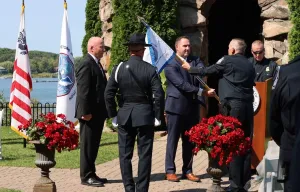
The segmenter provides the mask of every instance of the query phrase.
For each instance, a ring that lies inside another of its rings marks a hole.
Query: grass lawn
[[[18,190],[8,189],[0,188],[0,192],[22,192]]]
[[[33,144],[27,144],[27,148],[23,148],[23,138],[10,129],[10,127],[1,127],[2,154],[3,158],[0,162],[0,166],[7,166],[30,167],[36,167],[34,163],[36,154],[35,149]],[[97,159],[95,164],[99,164],[118,158],[118,147],[117,142],[118,140],[117,133],[103,133]],[[79,168],[79,155],[80,157],[79,149],[71,151],[64,151],[60,153],[56,151],[55,156],[56,164],[55,168]]]

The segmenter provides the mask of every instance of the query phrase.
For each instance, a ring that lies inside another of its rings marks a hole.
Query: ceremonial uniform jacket
[[[112,72],[105,90],[105,101],[109,117],[113,117],[117,116],[119,126],[120,125],[125,125],[130,119],[133,127],[148,125],[154,125],[155,118],[160,121],[163,113],[164,105],[164,92],[162,88],[161,82],[155,67],[148,63],[143,61],[141,57],[135,56],[131,56],[129,60],[121,64],[119,68],[115,67]],[[120,99],[122,103],[117,113],[117,104],[115,98],[117,92],[121,95]],[[128,70],[129,68],[139,82],[139,85]]]
[[[272,91],[270,115],[270,131],[271,135],[274,140],[280,147],[280,152],[282,156],[284,161],[290,162],[291,158],[291,152],[294,145],[295,139],[295,126],[297,118],[296,115],[300,108],[297,108],[296,101],[300,96],[300,55],[286,65],[281,66],[277,73],[275,77],[274,83],[272,87]]]
[[[261,82],[266,81],[266,80],[274,77],[276,70],[277,64],[273,61],[269,59],[265,58],[260,62],[258,62],[252,57],[248,59],[253,65],[255,69],[256,74],[255,81],[256,82]]]
[[[191,67],[189,71],[192,74],[199,74],[203,76],[214,74],[218,74],[220,76],[218,88],[218,91],[221,102],[227,100],[235,99],[248,102],[253,102],[253,86],[255,85],[254,80],[255,76],[255,72],[253,66],[246,58],[246,57],[240,54],[234,54],[236,55],[225,56],[222,58],[215,64],[208,67]]]

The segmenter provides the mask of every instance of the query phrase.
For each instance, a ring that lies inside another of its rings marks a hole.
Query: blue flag
[[[157,68],[157,72],[159,73],[164,69],[165,65],[175,57],[175,53],[159,36],[154,32],[150,26],[146,25],[147,29],[145,40],[147,44],[151,44],[153,46],[147,47],[144,53],[144,55],[143,60],[151,64]]]

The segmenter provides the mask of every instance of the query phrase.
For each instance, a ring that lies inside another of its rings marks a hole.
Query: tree
[[[12,73],[13,71],[13,65],[14,65],[12,61],[3,61],[5,62],[1,62],[0,65],[0,66],[5,68],[8,72],[8,73]]]
[[[85,11],[86,12],[86,16],[85,29],[86,33],[83,39],[82,46],[81,45],[83,55],[85,55],[87,52],[87,43],[91,36],[100,36],[102,35],[101,26],[101,21],[99,17],[99,6],[100,0],[87,0]]]
[[[300,55],[300,1],[298,0],[287,0],[289,7],[291,13],[290,18],[293,24],[293,27],[289,34],[288,38],[289,42],[289,59],[291,60],[295,58],[296,56]]]
[[[179,35],[180,28],[177,15],[178,15],[178,0],[150,0],[145,1],[137,0],[113,0],[113,8],[115,13],[112,19],[113,29],[113,37],[111,53],[111,60],[110,71],[113,66],[129,58],[127,51],[127,47],[123,45],[128,39],[131,34],[137,32],[145,32],[146,29],[144,25],[138,22],[137,16],[142,16],[146,21],[153,29],[164,41],[170,45],[173,45],[177,36]]]

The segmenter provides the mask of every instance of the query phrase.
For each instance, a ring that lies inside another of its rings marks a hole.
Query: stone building
[[[214,64],[218,59],[227,54],[228,44],[232,38],[244,38],[248,46],[246,55],[251,57],[250,48],[253,41],[259,39],[265,41],[266,57],[274,60],[279,64],[285,64],[288,60],[288,49],[287,34],[291,29],[292,25],[289,19],[290,14],[286,0],[179,0],[180,7],[179,14],[182,32],[186,35],[190,37],[192,45],[193,55],[200,56],[203,61],[207,64]],[[112,17],[113,15],[112,0],[100,0],[99,12],[102,23],[102,29],[106,47],[111,47],[112,41]],[[109,65],[109,52],[103,59],[106,69]]]

